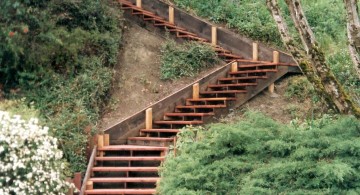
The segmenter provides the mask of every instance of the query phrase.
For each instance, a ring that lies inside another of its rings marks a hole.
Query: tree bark
[[[300,2],[297,0],[285,0],[289,8],[293,20],[302,40],[305,49],[296,46],[293,38],[290,36],[286,22],[283,20],[277,0],[267,0],[267,5],[277,25],[282,38],[285,45],[299,65],[309,81],[313,84],[316,91],[319,96],[324,98],[330,108],[343,114],[353,114],[360,118],[360,110],[354,102],[349,97],[342,88],[334,76],[328,65],[326,64],[324,55],[317,46],[315,37],[310,27],[302,10]]]
[[[344,0],[344,3],[347,15],[347,28],[348,42],[349,52],[359,79],[360,79],[360,56],[359,58],[360,52],[360,24],[359,17],[358,13],[357,0]]]

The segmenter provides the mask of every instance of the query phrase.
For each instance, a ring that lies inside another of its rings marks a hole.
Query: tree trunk
[[[334,109],[334,110],[344,114],[353,114],[360,118],[360,109],[350,99],[332,73],[325,61],[324,55],[316,45],[317,45],[315,37],[309,26],[305,16],[302,10],[300,2],[297,0],[285,0],[288,6],[296,27],[300,34],[305,50],[296,46],[294,40],[289,33],[288,28],[281,15],[280,9],[276,0],[267,0],[268,7],[277,25],[282,38],[286,47],[291,53],[294,58],[298,63],[307,77],[309,81],[313,84],[316,91],[319,96],[324,98],[330,108]]]
[[[357,1],[358,0],[344,0],[344,3],[347,15],[347,27],[348,43],[350,55],[352,60],[354,64],[355,69],[360,80],[360,56],[359,58],[360,50],[360,23],[358,14]]]

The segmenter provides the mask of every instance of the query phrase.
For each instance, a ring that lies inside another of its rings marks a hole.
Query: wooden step
[[[203,108],[224,108],[228,106],[224,105],[182,105],[180,106],[176,106],[176,108],[182,109],[186,109],[186,108],[190,109]],[[204,92],[199,93],[201,94]]]
[[[157,167],[93,167],[91,170],[94,172],[156,172],[160,169]]]
[[[163,147],[147,146],[129,145],[108,145],[110,146],[105,146],[97,149],[100,151],[165,151],[169,148],[166,147]]]
[[[203,124],[203,121],[195,121],[197,120],[193,121],[167,121],[163,120],[165,121],[154,121],[154,124],[163,125],[163,124],[170,125],[192,125]]]
[[[182,28],[170,23],[163,21],[157,21],[160,23],[156,23],[155,21],[154,26],[162,26],[171,28],[176,29],[185,30],[187,29]]]
[[[141,129],[140,132],[147,133],[177,133],[181,131],[178,129]]]
[[[208,85],[209,88],[215,88],[230,87],[234,87],[249,86],[255,86],[258,84],[256,83],[239,83],[237,84],[220,84]]]
[[[86,189],[85,194],[90,195],[105,195],[103,194],[110,195],[125,195],[123,194],[130,195],[136,195],[143,194],[141,195],[150,194],[156,194],[156,189],[95,189],[93,190],[87,190]]]
[[[260,67],[275,66],[279,65],[277,64],[279,63],[261,63],[257,64],[244,64],[238,65],[238,68],[247,68]]]
[[[262,69],[260,70],[249,70],[241,71],[233,72],[229,72],[230,75],[242,74],[251,73],[261,73],[272,72],[276,72],[279,70],[273,69]]]
[[[247,90],[226,90],[222,91],[208,91],[200,92],[200,94],[230,94],[243,93],[247,93]]]
[[[191,99],[192,98],[186,99],[186,101],[193,102],[197,102],[212,101],[234,101],[238,99],[234,98],[227,98],[223,97],[225,98],[207,98]]]
[[[216,115],[212,112],[208,113],[165,113],[164,115],[168,117],[178,117],[189,116],[200,117],[207,116],[211,116]]]
[[[158,177],[100,177],[98,178],[90,178],[89,181],[91,181],[95,183],[155,183],[159,181],[161,179]]]
[[[246,77],[233,77],[219,78],[218,81],[224,81],[239,80],[245,80],[260,79],[266,79],[269,77],[265,76],[248,76]]]
[[[161,138],[157,137],[129,137],[126,139],[133,141],[151,141],[166,142],[170,142],[174,140],[173,138],[165,138],[159,137]]]
[[[166,159],[164,157],[156,156],[150,156],[152,157],[144,156],[140,156],[132,157],[125,156],[121,157],[95,157],[95,160],[98,161],[162,161]]]

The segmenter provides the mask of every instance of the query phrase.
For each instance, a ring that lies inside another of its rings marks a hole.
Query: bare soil
[[[275,93],[271,94],[266,90],[263,91],[246,103],[240,107],[236,109],[226,117],[220,120],[223,122],[233,122],[242,119],[245,112],[249,110],[262,112],[262,113],[278,122],[285,124],[289,124],[291,120],[296,119],[300,121],[304,121],[312,117],[312,115],[317,116],[321,115],[326,112],[325,110],[326,108],[321,106],[321,103],[313,104],[310,96],[302,100],[296,97],[286,97],[286,91],[289,85],[290,80],[295,78],[293,76],[289,76],[278,80],[275,84]]]
[[[169,80],[165,81],[160,79],[161,75],[160,68],[161,65],[160,60],[161,48],[162,44],[166,42],[166,38],[145,29],[130,21],[126,21],[123,42],[123,46],[118,57],[118,63],[115,69],[115,75],[113,84],[113,88],[111,92],[111,97],[107,107],[98,126],[100,129],[104,129],[138,112],[148,106],[177,91],[219,67],[217,66],[203,71],[195,77],[184,78],[173,81]]]
[[[118,64],[115,68],[115,74],[112,92],[110,101],[99,123],[98,127],[103,130],[113,125],[138,112],[148,106],[177,91],[218,67],[205,70],[195,77],[178,79],[174,81],[165,81],[160,79],[160,62],[161,46],[166,40],[166,38],[145,29],[130,21],[126,21],[123,43],[122,49],[118,58]],[[310,99],[306,99],[301,101],[296,98],[289,98],[284,96],[291,76],[278,81],[275,85],[275,94],[270,94],[265,90],[244,105],[236,109],[226,117],[219,120],[223,122],[237,120],[241,119],[244,112],[249,109],[259,111],[279,122],[284,123],[288,123],[293,119],[297,118],[302,121],[312,116],[312,105]]]

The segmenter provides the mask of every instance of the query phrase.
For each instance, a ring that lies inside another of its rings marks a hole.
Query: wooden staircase
[[[155,26],[164,28],[173,33],[179,38],[198,41],[211,45],[220,57],[227,61],[231,61],[231,69],[225,77],[217,78],[216,82],[208,85],[202,91],[198,83],[193,86],[193,93],[192,97],[187,98],[182,105],[176,105],[173,111],[164,113],[162,120],[153,120],[151,108],[146,111],[146,124],[145,128],[139,130],[138,137],[127,137],[127,145],[109,145],[109,135],[100,135],[98,139],[98,143],[94,150],[88,166],[88,171],[85,177],[83,186],[81,190],[81,194],[138,194],[156,194],[156,185],[159,180],[158,168],[164,160],[170,145],[176,141],[176,134],[184,127],[190,125],[200,125],[209,121],[215,116],[223,111],[227,110],[244,95],[250,92],[259,85],[263,85],[264,81],[275,75],[282,67],[289,66],[297,66],[294,64],[279,63],[278,54],[274,53],[274,60],[270,61],[265,61],[247,60],[215,44],[208,40],[177,26],[173,23],[135,5],[128,1],[122,0],[118,0],[121,4],[123,9],[132,13],[133,15],[141,17],[144,21],[152,22]]]

